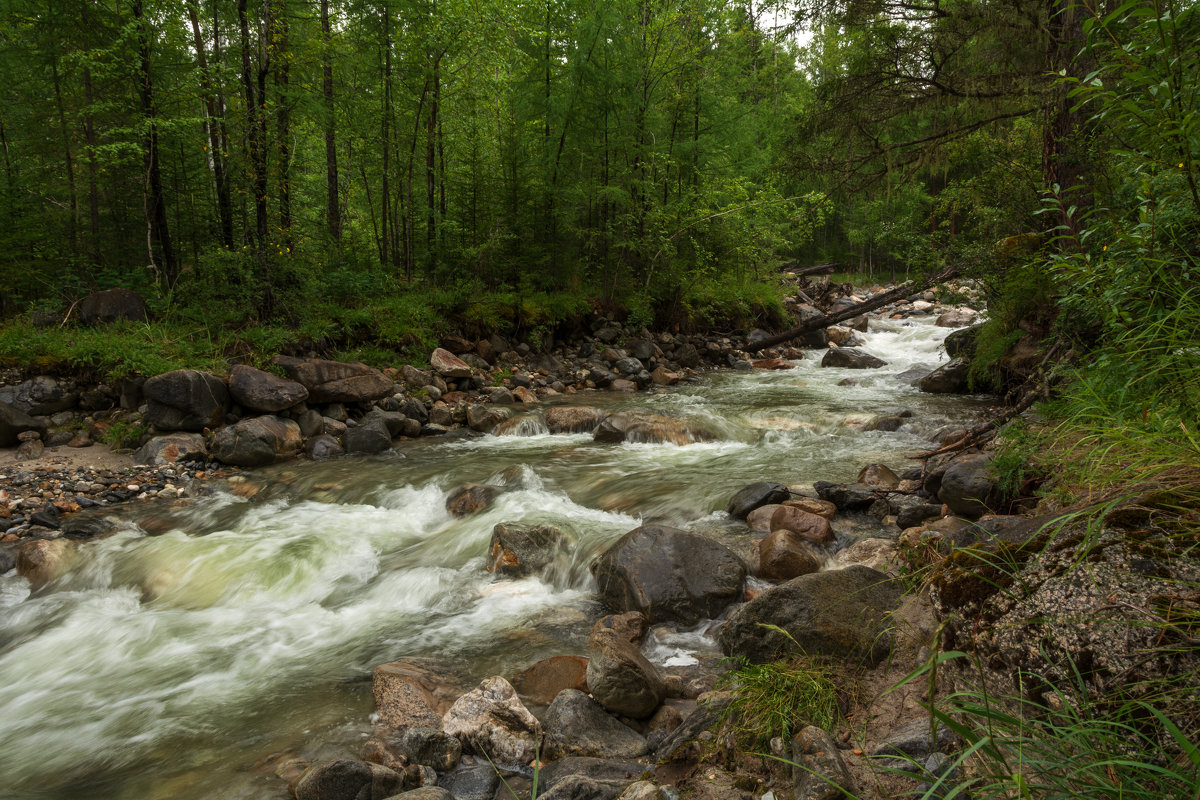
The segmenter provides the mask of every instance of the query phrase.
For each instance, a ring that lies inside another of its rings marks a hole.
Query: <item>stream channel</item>
[[[287,797],[286,786],[263,765],[269,755],[291,749],[312,757],[355,755],[371,727],[371,668],[380,663],[411,655],[446,658],[473,679],[511,673],[550,655],[585,654],[589,625],[602,614],[587,565],[617,538],[644,522],[664,522],[733,542],[750,534],[722,511],[735,490],[758,480],[810,485],[814,480],[853,481],[861,465],[883,461],[899,472],[911,465],[902,454],[928,448],[931,431],[973,419],[984,399],[921,394],[897,375],[915,367],[931,369],[946,358],[939,344],[948,332],[927,319],[873,321],[864,349],[889,363],[879,370],[821,369],[818,350],[789,371],[719,372],[660,394],[580,393],[569,400],[609,408],[639,408],[699,423],[716,434],[716,440],[692,444],[598,444],[588,435],[548,435],[526,425],[528,435],[406,441],[388,454],[323,462],[293,462],[246,475],[263,489],[249,499],[221,490],[181,507],[120,507],[117,534],[83,546],[70,571],[34,593],[14,571],[0,577],[0,795],[9,800],[267,800]],[[555,525],[574,540],[570,557],[541,579],[499,580],[483,569],[492,528],[501,521]],[[716,652],[709,625],[690,631],[658,630],[647,655],[662,665]],[[509,486],[485,512],[456,520],[445,511],[446,493],[467,481]],[[896,432],[861,431],[862,415],[894,414],[902,408],[914,412]]]

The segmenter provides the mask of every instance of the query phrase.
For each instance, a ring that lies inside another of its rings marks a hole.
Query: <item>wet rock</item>
[[[507,577],[520,577],[537,573],[547,566],[561,553],[565,552],[563,532],[551,526],[523,526],[512,523],[499,523],[493,529],[486,570]]]
[[[674,360],[682,367],[693,369],[697,368],[701,366],[701,357],[695,346],[690,343],[684,343],[675,351]]]
[[[804,538],[791,531],[785,530],[774,530],[758,543],[759,557],[757,575],[765,580],[775,582],[784,581],[820,570],[823,559]]]
[[[393,796],[392,800],[461,800],[453,795],[450,790],[439,786],[423,786]]]
[[[776,510],[782,507],[779,503],[774,503],[758,507],[750,512],[746,517],[746,522],[751,530],[770,533],[771,529],[771,520]]]
[[[544,415],[549,432],[554,434],[577,433],[593,433],[607,414],[603,409],[583,406],[552,406],[545,409]]]
[[[309,395],[308,390],[301,384],[246,365],[239,364],[232,367],[229,378],[229,392],[235,402],[244,408],[262,412],[272,413],[291,408],[306,400]]]
[[[758,482],[745,487],[737,492],[730,500],[725,511],[732,517],[745,520],[750,512],[762,506],[781,503],[791,497],[787,487],[781,484],[768,482]]]
[[[177,463],[183,461],[204,461],[207,457],[207,448],[203,435],[188,433],[175,433],[155,437],[138,449],[134,455],[134,461],[139,464],[160,465]]]
[[[630,783],[641,778],[648,766],[633,760],[604,759],[589,757],[566,757],[553,762],[542,769],[539,778],[539,800],[615,800]]]
[[[806,726],[793,738],[792,747],[794,796],[796,800],[839,800],[844,796],[854,796],[855,787],[849,772],[834,742],[826,732],[814,726]]]
[[[210,445],[213,458],[227,464],[245,467],[261,467],[293,457],[301,451],[303,442],[298,425],[292,420],[270,415],[242,420],[215,433]]]
[[[587,691],[587,680],[586,676],[588,659],[577,656],[555,656],[538,662],[513,676],[512,683],[518,694],[537,705],[549,705],[564,689],[574,689],[580,691]]]
[[[685,757],[690,746],[696,739],[713,728],[721,719],[733,699],[729,692],[711,693],[659,746],[654,753],[655,761],[659,763],[671,762]]]
[[[30,539],[21,543],[16,553],[15,564],[18,575],[28,580],[34,589],[40,588],[63,573],[69,562],[69,556],[74,552],[70,542],[64,539]]]
[[[224,382],[214,375],[194,370],[182,369],[154,376],[146,381],[143,390],[148,400],[147,420],[160,430],[169,431],[179,430],[199,432],[205,428],[215,428],[223,423],[230,401],[228,390]]]
[[[756,369],[773,370],[784,370],[795,369],[794,365],[785,360],[777,358],[764,359],[751,362],[751,366]]]
[[[898,509],[896,525],[902,530],[917,526],[929,519],[941,517],[942,506],[917,500],[913,502],[902,504]]]
[[[474,690],[460,697],[444,715],[442,728],[448,733],[456,736],[475,753],[486,754],[496,765],[526,765],[534,759],[541,736],[541,725],[521,702],[512,686],[502,677],[494,676],[486,679]]]
[[[972,325],[978,317],[978,312],[968,308],[957,308],[942,313],[937,319],[935,323],[936,327],[949,328],[961,328]]]
[[[888,489],[894,489],[900,484],[900,478],[889,468],[882,464],[871,464],[862,468],[858,474],[856,482],[871,487],[878,487]]]
[[[783,501],[782,505],[793,507],[824,518],[828,520],[833,520],[838,510],[836,505],[830,501],[806,497],[793,496],[787,500]]]
[[[115,288],[90,294],[83,298],[76,307],[76,313],[81,323],[90,326],[121,320],[145,321],[149,318],[147,304],[136,292],[125,288]]]
[[[358,362],[343,362],[318,359],[298,358],[278,355],[272,361],[283,368],[289,378],[304,386],[309,391],[309,403],[366,403],[391,395],[395,388],[394,382],[373,368]]]
[[[949,357],[953,359],[961,356],[969,359],[974,355],[975,347],[975,342],[982,325],[974,325],[974,326],[957,330],[947,335],[943,342],[944,346]]]
[[[786,531],[791,533],[799,539],[812,544],[828,544],[834,542],[834,535],[828,519],[791,505],[781,505],[772,516],[770,523],[770,531]]]
[[[755,663],[763,663],[794,654],[797,644],[804,653],[876,664],[886,657],[892,646],[888,613],[898,606],[902,587],[882,573],[862,566],[852,566],[845,569],[804,575],[763,592],[736,610],[719,635],[720,648],[727,655],[744,657]],[[794,641],[764,625],[778,626],[790,634]]]
[[[511,417],[511,410],[474,403],[467,406],[467,424],[473,430],[481,432],[488,432]]]
[[[444,348],[437,348],[430,354],[430,364],[433,370],[443,377],[452,379],[469,378],[472,373],[471,367],[465,362]]]
[[[701,535],[665,526],[645,525],[627,533],[594,562],[591,569],[597,583],[601,600],[609,607],[619,611],[641,611],[653,622],[671,621],[693,626],[702,619],[716,617],[726,606],[740,598],[746,567],[738,557],[722,545]]]
[[[840,568],[858,564],[888,575],[894,577],[899,574],[899,559],[897,542],[887,539],[869,538],[857,541],[848,547],[837,552],[834,557],[834,563]]]
[[[319,434],[308,439],[306,443],[306,453],[312,460],[327,460],[345,455],[345,450],[336,438],[327,434]]]
[[[403,659],[376,666],[373,672],[373,694],[381,724],[393,730],[404,730],[412,727],[441,728],[444,709],[457,693],[458,677],[430,661],[422,659]]]
[[[631,628],[644,630],[645,620],[639,613],[604,617],[593,627],[589,640],[589,659],[587,669],[587,686],[594,698],[609,711],[638,719],[650,716],[661,703],[666,693],[663,679],[656,667],[645,658],[631,638]]]
[[[870,507],[877,499],[877,495],[867,486],[860,484],[835,484],[822,481],[814,482],[814,487],[820,498],[832,503],[841,511],[863,511]]]
[[[990,470],[990,455],[981,453],[963,455],[953,460],[946,468],[942,475],[937,497],[955,513],[969,519],[976,519],[986,513],[997,500],[997,483]]]
[[[669,370],[665,367],[660,365],[650,372],[650,382],[656,386],[669,386],[679,382],[683,377],[680,373]]]
[[[340,759],[316,763],[307,769],[297,783],[295,789],[296,800],[385,800],[402,791],[404,784],[403,776],[392,770],[377,764],[349,759]]]
[[[969,361],[963,358],[955,358],[945,364],[940,366],[918,380],[915,384],[920,391],[928,393],[942,393],[961,394],[969,391],[969,385],[968,376],[970,365]]]
[[[427,766],[439,772],[449,772],[458,764],[462,754],[462,744],[458,738],[438,728],[410,727],[404,731],[400,739],[400,748],[409,763]]]
[[[478,484],[467,484],[452,491],[448,496],[446,502],[446,509],[452,516],[461,517],[477,513],[491,506],[500,491],[497,487]]]
[[[566,756],[588,756],[604,758],[635,758],[646,753],[648,749],[644,738],[608,714],[601,705],[581,691],[566,689],[558,695],[548,709],[545,719],[545,758],[552,760]]]
[[[678,420],[651,413],[638,411],[625,411],[609,415],[595,429],[594,440],[598,442],[613,443],[627,442],[642,443],[670,443],[682,446],[696,442],[711,440],[713,435],[704,428]]]
[[[496,387],[490,391],[489,396],[490,402],[497,405],[506,405],[516,403],[515,399],[511,391],[505,387]]]
[[[375,454],[387,451],[391,448],[392,436],[384,420],[377,418],[365,418],[360,425],[348,428],[343,436],[343,445],[347,453]]]
[[[74,408],[80,396],[66,381],[61,381],[49,376],[37,376],[13,386],[0,387],[0,402],[7,403],[32,416],[49,416]]]
[[[855,348],[838,348],[829,350],[821,360],[821,366],[854,369],[868,369],[886,366],[887,362]]]
[[[501,788],[500,774],[491,765],[482,764],[475,766],[461,768],[448,775],[440,782],[455,800],[492,800]]]

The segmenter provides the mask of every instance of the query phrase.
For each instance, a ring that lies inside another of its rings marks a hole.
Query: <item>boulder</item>
[[[735,554],[722,545],[702,535],[664,526],[646,525],[625,534],[592,564],[591,571],[596,580],[602,602],[616,611],[641,611],[652,623],[669,621],[691,626],[706,618],[715,618],[727,606],[741,597],[746,567]]]
[[[799,497],[793,496],[787,500],[783,501],[782,505],[798,508],[829,520],[833,520],[838,510],[836,505],[830,501],[806,497]]]
[[[466,419],[468,426],[473,430],[486,433],[513,416],[511,410],[477,403],[473,403],[467,406]]]
[[[262,412],[273,413],[287,409],[307,400],[310,392],[301,384],[246,365],[238,364],[231,369],[229,380],[229,391],[235,402],[244,408]]]
[[[562,690],[569,689],[587,691],[587,680],[586,676],[588,659],[580,656],[555,656],[538,662],[514,675],[512,683],[518,694],[536,705],[549,705]]]
[[[492,800],[497,797],[498,793],[503,791],[499,772],[491,765],[484,763],[473,766],[462,767],[439,780],[441,787],[446,789],[454,800]],[[508,797],[506,792],[498,797]]]
[[[865,369],[882,367],[888,365],[885,361],[855,348],[838,348],[829,350],[823,357],[820,363],[820,367],[832,367],[854,369]]]
[[[30,582],[35,591],[60,575],[66,570],[69,555],[74,551],[68,539],[27,539],[18,547],[15,560],[16,573]]]
[[[549,526],[524,526],[512,523],[498,523],[493,530],[486,567],[487,571],[507,577],[520,577],[537,573],[547,566],[561,553],[565,552],[564,534],[559,529]]]
[[[512,686],[502,677],[494,676],[486,679],[475,689],[459,698],[444,715],[441,727],[448,733],[456,736],[475,753],[488,756],[496,765],[526,765],[534,760],[541,737],[541,725],[521,702]]]
[[[477,513],[491,506],[500,491],[497,487],[474,483],[463,485],[450,492],[445,503],[446,509],[452,516],[461,517]]]
[[[870,507],[876,500],[877,496],[871,488],[861,484],[835,484],[822,481],[814,482],[814,488],[821,499],[834,504],[841,511],[863,511]]]
[[[978,317],[978,312],[972,309],[963,307],[952,309],[941,314],[937,319],[935,323],[936,327],[949,328],[961,328],[972,325]]]
[[[584,693],[573,689],[565,689],[554,699],[545,716],[545,748],[542,755],[549,761],[566,756],[588,756],[604,758],[635,758],[648,752],[646,739],[608,714],[601,705]]]
[[[327,434],[319,434],[309,438],[306,443],[306,453],[312,460],[325,460],[339,457],[345,454],[345,450],[336,438]]]
[[[346,453],[355,453],[372,454],[384,452],[390,449],[392,444],[392,435],[384,419],[377,418],[364,418],[360,425],[348,428],[342,438],[344,448]]]
[[[746,522],[751,530],[767,533],[771,532],[771,519],[777,509],[782,507],[780,504],[774,503],[758,507],[750,512],[746,517]]]
[[[847,796],[854,796],[855,786],[836,744],[824,730],[814,726],[806,726],[792,739],[792,772],[795,800],[839,800]]]
[[[295,800],[387,800],[404,789],[404,776],[382,765],[349,759],[320,762],[309,767],[300,778],[295,787]]]
[[[425,659],[402,659],[377,666],[373,672],[373,695],[381,724],[390,729],[402,731],[412,727],[441,728],[442,716],[458,693],[459,677],[447,671],[438,663]]]
[[[134,461],[140,464],[161,465],[186,461],[202,461],[207,459],[207,448],[203,435],[192,433],[175,433],[154,437],[135,452]]]
[[[726,655],[744,657],[754,663],[763,663],[794,655],[797,646],[806,654],[828,656],[875,665],[888,655],[892,646],[888,613],[899,605],[901,586],[880,572],[858,565],[839,570],[803,575],[763,592],[736,610],[719,634],[720,647]],[[776,626],[790,633],[790,638],[766,626]]]
[[[430,354],[430,363],[432,370],[444,377],[453,379],[470,377],[472,373],[471,367],[464,361],[449,351],[443,348],[437,348]]]
[[[462,743],[458,738],[438,728],[410,727],[403,732],[399,743],[401,751],[410,763],[430,767],[439,772],[449,772],[458,764],[462,754]]]
[[[928,393],[938,393],[961,394],[969,391],[968,375],[970,366],[969,361],[962,357],[953,359],[947,363],[938,367],[918,380],[915,384],[920,391]]]
[[[342,362],[319,359],[299,358],[280,355],[273,358],[273,362],[283,368],[289,378],[304,386],[309,391],[309,403],[366,403],[391,395],[395,389],[394,382],[375,369],[358,362]]]
[[[80,321],[89,326],[121,320],[144,321],[148,320],[148,308],[144,300],[134,291],[124,288],[115,288],[93,293],[83,298],[76,307],[76,312]]]
[[[759,557],[757,575],[765,580],[776,582],[789,580],[796,577],[818,571],[821,566],[823,559],[804,538],[791,531],[785,530],[777,530],[772,532],[759,542]]]
[[[665,763],[678,760],[686,755],[691,743],[703,734],[709,731],[723,719],[726,710],[732,701],[732,695],[727,692],[713,692],[698,704],[696,708],[656,749],[654,756],[656,762]]]
[[[393,800],[457,800],[453,794],[447,789],[439,786],[424,786],[412,789],[393,796]]]
[[[19,434],[30,431],[35,431],[42,435],[46,435],[47,427],[44,421],[34,419],[28,414],[5,402],[0,402],[0,446],[9,447],[17,445]]]
[[[427,371],[421,370],[411,365],[406,364],[401,366],[400,371],[401,378],[410,389],[420,389],[431,384],[432,377],[431,373]]]
[[[38,376],[13,386],[0,387],[0,402],[7,403],[32,416],[49,416],[72,409],[76,406],[80,396],[69,384],[49,376]]]
[[[841,568],[857,564],[867,567],[895,578],[899,573],[899,565],[902,563],[899,556],[897,542],[888,539],[868,538],[858,540],[848,547],[836,553],[833,560],[834,564]]]
[[[206,428],[215,428],[223,423],[230,401],[228,389],[223,381],[213,375],[195,370],[181,369],[155,376],[144,382],[143,391],[148,401],[147,420],[160,430],[168,431],[181,430],[198,432]]]
[[[982,325],[974,325],[974,326],[957,330],[947,335],[943,342],[948,356],[953,359],[961,356],[970,359],[974,354],[976,340]]]
[[[631,442],[636,443],[670,443],[682,446],[700,441],[707,441],[714,438],[710,432],[703,428],[678,420],[647,412],[637,411],[624,411],[609,415],[603,419],[595,429],[593,437],[595,441],[609,443]]]
[[[795,365],[785,360],[776,358],[758,360],[751,362],[751,366],[756,369],[773,370],[785,370],[794,369]]]
[[[726,508],[726,512],[732,517],[739,519],[746,519],[750,512],[762,506],[781,503],[791,497],[787,487],[781,484],[768,482],[758,482],[742,488],[731,498]]]
[[[856,482],[867,486],[888,489],[895,489],[900,484],[900,478],[886,465],[875,463],[863,467],[858,474]]]
[[[998,494],[997,483],[989,468],[991,456],[985,453],[963,455],[954,459],[946,468],[942,475],[937,497],[955,513],[969,519],[976,519],[985,513],[997,502]]]
[[[797,507],[788,505],[781,505],[772,516],[769,527],[772,532],[779,531],[786,531],[792,534],[800,540],[813,544],[831,544],[834,540],[834,535],[828,519],[809,512]]]
[[[608,413],[598,408],[582,406],[551,406],[545,409],[544,416],[549,432],[555,434],[580,433],[593,433]]]
[[[807,324],[826,315],[810,303],[799,303],[793,309],[799,324]],[[822,328],[805,333],[800,339],[801,345],[807,348],[821,348],[826,347],[829,341],[826,329]]]
[[[645,618],[637,614],[604,617],[594,625],[589,640],[589,659],[586,673],[588,689],[594,698],[609,711],[641,720],[652,715],[665,697],[666,687],[658,669],[643,656],[635,643],[631,642],[630,616],[640,621],[640,629],[644,630]]]
[[[604,759],[588,757],[565,757],[549,764],[540,771],[538,800],[616,800],[629,784],[640,778],[648,770],[646,765],[634,760]]]
[[[261,467],[293,457],[303,449],[303,441],[298,425],[294,420],[273,416],[263,416],[243,420],[222,429],[213,436],[210,447],[213,458],[226,464],[245,467]]]

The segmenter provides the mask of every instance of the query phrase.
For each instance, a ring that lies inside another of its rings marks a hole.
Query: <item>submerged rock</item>
[[[669,443],[681,446],[701,441],[707,441],[715,438],[709,431],[693,424],[651,413],[636,411],[625,411],[609,415],[595,429],[594,440],[598,442],[611,443],[629,442],[638,443]]]
[[[551,526],[523,526],[511,523],[499,523],[493,529],[486,569],[502,576],[521,577],[539,572],[552,562],[556,556],[565,551],[563,532]]]
[[[468,516],[488,508],[501,492],[497,487],[478,484],[467,484],[452,491],[446,501],[446,509],[452,515],[458,517]]]
[[[833,367],[855,369],[866,369],[883,367],[887,365],[886,361],[854,348],[836,348],[828,351],[819,363],[823,367]]]

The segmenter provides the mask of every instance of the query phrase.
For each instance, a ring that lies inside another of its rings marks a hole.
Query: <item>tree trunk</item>
[[[327,221],[330,237],[335,243],[341,240],[341,222],[338,183],[338,170],[335,131],[336,126],[331,45],[331,30],[328,6],[328,0],[321,0],[320,9],[320,17],[323,41],[322,60],[322,91],[326,114],[325,127],[326,180],[327,186]]]
[[[291,55],[288,49],[289,25],[286,0],[277,0],[273,7],[275,34],[272,38],[272,45],[277,49],[271,60],[275,65],[276,107],[276,120],[279,157],[278,177],[279,211],[282,249],[289,253],[293,245],[290,172],[291,163],[290,128],[290,105],[289,88]]]
[[[78,202],[72,150],[61,90],[61,84],[57,54],[54,54],[51,61],[51,69],[56,107],[63,147],[68,188],[69,215],[67,223],[67,236],[70,252],[70,259],[73,264],[78,263]]]
[[[147,185],[145,210],[149,236],[148,250],[153,264],[153,251],[156,243],[161,254],[161,266],[157,267],[168,288],[173,286],[178,275],[178,264],[168,227],[166,206],[162,184],[156,114],[153,96],[153,86],[150,69],[150,43],[149,32],[143,14],[142,0],[133,0],[132,11],[137,27],[139,41],[140,93],[143,115],[147,122],[147,133],[144,158]]]
[[[225,162],[225,154],[218,121],[222,116],[218,108],[216,93],[213,86],[194,0],[189,0],[187,11],[191,24],[206,114],[205,126],[208,134],[210,162],[214,179],[221,241],[224,246],[233,248],[233,226],[231,192]]]

